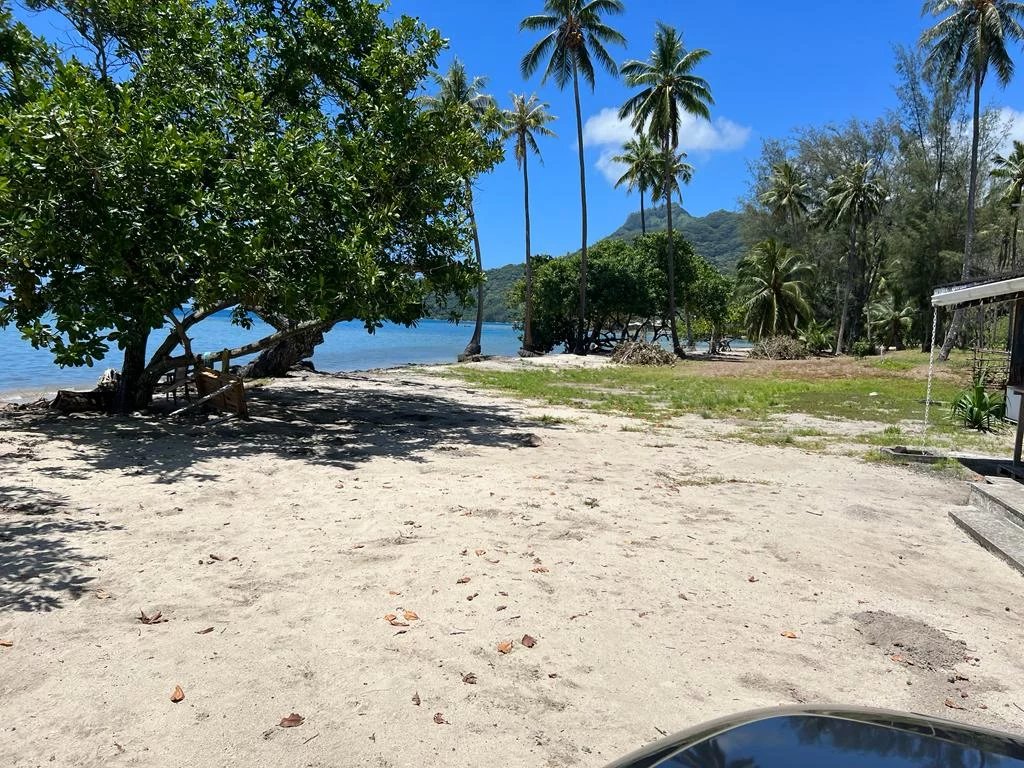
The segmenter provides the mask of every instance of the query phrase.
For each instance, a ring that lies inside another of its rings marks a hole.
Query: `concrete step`
[[[1010,514],[998,504],[993,503],[983,507],[969,506],[956,508],[949,513],[952,520],[982,546],[1005,561],[1019,572],[1024,574],[1024,526],[1014,521],[1019,519]]]
[[[1007,516],[1009,521],[1024,528],[1024,484],[1008,478],[998,477],[988,477],[982,482],[970,483],[969,504],[979,509],[986,510]]]

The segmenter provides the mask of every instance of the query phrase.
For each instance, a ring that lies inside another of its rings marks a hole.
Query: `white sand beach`
[[[780,704],[853,704],[913,711],[1018,732],[1024,731],[1023,581],[954,526],[946,512],[967,499],[964,482],[851,457],[730,441],[726,424],[692,417],[658,429],[627,419],[532,405],[475,390],[437,372],[416,369],[334,377],[314,374],[271,384],[252,393],[253,421],[184,426],[151,419],[0,412],[0,642],[0,735],[0,764],[7,766],[597,766],[672,732],[727,713]],[[278,726],[292,712],[305,718],[299,727]],[[167,621],[143,625],[139,611]]]

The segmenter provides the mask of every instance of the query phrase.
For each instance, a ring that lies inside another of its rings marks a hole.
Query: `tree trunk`
[[[588,227],[586,189],[585,157],[584,153],[583,130],[577,68],[574,60],[573,67],[573,81],[577,127],[577,133],[579,152],[579,159],[582,217],[582,237],[579,284],[578,323],[575,353],[579,355],[587,354],[586,325],[586,298],[588,256],[587,249],[587,231]]]
[[[687,349],[694,349],[695,347],[692,325],[691,313],[688,308],[684,308],[685,323],[687,340]]]
[[[976,202],[978,174],[978,160],[980,139],[981,101],[981,92],[984,70],[978,66],[974,74],[973,95],[973,128],[968,198],[967,225],[966,230],[962,279],[966,281],[971,275],[973,264],[973,249],[975,232],[976,212],[975,208]],[[955,311],[939,355],[939,361],[946,361],[959,334],[963,321],[963,310],[959,308]]]
[[[281,340],[265,350],[252,362],[242,367],[239,375],[245,379],[268,378],[285,376],[296,364],[313,356],[316,347],[323,342],[325,333],[332,327],[334,323],[325,323],[322,327],[312,328]],[[285,330],[286,326],[271,322],[272,326],[278,331]]]
[[[667,132],[663,142],[663,153],[664,170],[663,175],[664,193],[663,197],[666,201],[667,246],[668,312],[673,352],[680,357],[684,357],[685,353],[680,347],[676,322],[677,309],[676,305],[675,284],[674,244],[672,214],[671,182],[670,137]]]
[[[643,185],[640,188],[640,209],[641,217],[642,235],[646,235],[645,209],[644,190]]]
[[[146,407],[150,404],[155,383],[146,373],[148,339],[151,332],[149,328],[143,328],[128,336],[124,350],[124,356],[115,404],[118,413],[124,414]]]
[[[856,259],[857,243],[856,233],[857,229],[855,220],[851,226],[851,242],[847,261],[846,278],[843,295],[842,309],[836,343],[836,353],[840,354],[848,349],[845,340],[849,326],[849,308],[852,286],[854,263]]]
[[[524,315],[523,350],[528,354],[535,353],[532,335],[533,293],[533,284],[531,260],[531,228],[529,198],[528,157],[526,146],[521,146],[524,184],[525,238],[525,310]]]
[[[1019,201],[1014,213],[1014,227],[1011,240],[1011,272],[1015,274],[1017,269],[1018,239],[1018,234],[1020,223],[1020,208],[1021,202]]]
[[[463,355],[469,357],[480,355],[482,350],[481,343],[482,337],[484,289],[482,257],[477,224],[475,216],[471,183],[467,179],[466,184],[468,213],[472,229],[476,261],[480,274],[481,281],[477,290],[477,300],[476,315],[473,335],[465,349]]]

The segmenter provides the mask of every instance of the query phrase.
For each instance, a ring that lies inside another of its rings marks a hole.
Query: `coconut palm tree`
[[[973,129],[968,194],[968,205],[962,278],[970,278],[973,268],[973,251],[976,221],[976,202],[978,187],[978,160],[981,125],[981,91],[988,72],[993,71],[1002,86],[1008,85],[1014,73],[1014,64],[1008,45],[1024,38],[1024,3],[1013,0],[925,0],[923,13],[944,17],[921,35],[921,44],[929,49],[926,64],[934,71],[940,71],[948,77],[961,79],[971,87],[973,98]],[[946,360],[962,323],[962,310],[957,309],[941,350],[940,359]]]
[[[705,49],[686,50],[680,34],[672,27],[659,22],[655,37],[655,44],[648,61],[630,60],[621,67],[628,86],[641,89],[623,105],[619,112],[620,119],[631,118],[634,129],[639,132],[646,130],[652,138],[659,142],[665,156],[675,152],[679,144],[680,121],[684,113],[708,119],[713,99],[707,82],[692,73],[697,65],[711,54]],[[673,163],[663,162],[663,196],[667,203],[668,254],[667,262],[669,319],[674,352],[682,357],[676,326],[676,309],[672,212],[671,199]]]
[[[555,137],[555,133],[546,126],[557,118],[547,112],[549,104],[540,102],[536,96],[512,94],[513,107],[503,113],[503,135],[514,140],[514,152],[517,164],[523,170],[525,225],[525,306],[523,336],[523,344],[520,354],[525,356],[535,353],[532,334],[533,290],[531,259],[531,236],[529,195],[528,154],[532,152],[540,158],[540,151],[536,141],[537,136]]]
[[[850,238],[846,269],[846,278],[836,339],[837,353],[846,348],[845,338],[851,325],[849,318],[850,300],[856,281],[860,275],[858,246],[861,233],[880,212],[888,197],[888,191],[884,184],[873,176],[872,162],[855,163],[848,172],[834,179],[828,188],[824,214],[828,224],[832,226],[847,226]]]
[[[1012,271],[1017,269],[1017,241],[1020,222],[1020,212],[1021,206],[1024,201],[1024,142],[1014,140],[1013,145],[1013,151],[1007,156],[997,155],[992,159],[996,167],[991,173],[992,177],[1002,180],[1005,184],[1001,197],[1003,201],[1013,213],[1013,228],[1011,240],[1010,259]]]
[[[886,294],[869,307],[869,319],[872,327],[879,339],[884,341],[886,347],[902,348],[903,337],[910,331],[916,313],[914,307],[908,304],[900,307],[895,297],[891,294]]]
[[[444,75],[435,74],[433,78],[438,90],[436,94],[421,97],[421,103],[429,110],[463,110],[481,133],[489,132],[496,107],[494,98],[484,93],[487,81],[484,77],[469,77],[463,64],[456,57]],[[482,279],[477,289],[476,316],[473,334],[463,353],[467,357],[481,354],[484,287]],[[477,266],[482,274],[483,268],[480,242],[473,200],[472,181],[466,177],[465,182],[467,212],[471,227]]]
[[[771,238],[758,244],[737,265],[737,289],[745,310],[745,321],[751,341],[773,336],[795,334],[801,320],[810,317],[810,308],[803,295],[803,285],[812,275],[812,267],[787,246]]]
[[[623,145],[623,153],[613,157],[613,161],[623,165],[627,168],[615,184],[616,189],[626,183],[628,191],[638,190],[640,194],[641,233],[646,235],[645,204],[645,192],[658,189],[660,175],[656,168],[658,151],[654,142],[645,134],[640,134]]]
[[[668,168],[664,170],[665,154],[659,152],[656,158],[657,166],[658,183],[652,192],[652,202],[658,202],[664,200],[665,184],[663,179],[667,177],[670,190],[679,200],[682,205],[682,196],[681,185],[688,184],[692,181],[694,170],[693,166],[686,161],[687,153],[682,151],[668,153]]]
[[[782,161],[773,166],[768,188],[760,197],[760,202],[768,208],[773,215],[789,224],[793,230],[799,220],[806,218],[813,200],[809,184],[798,170],[788,161]]]
[[[521,63],[523,78],[529,78],[547,61],[541,83],[552,77],[561,90],[571,82],[574,92],[579,160],[582,218],[582,236],[579,287],[578,329],[574,352],[586,355],[587,343],[585,336],[588,232],[586,181],[582,118],[579,90],[580,77],[595,89],[595,61],[611,75],[617,76],[619,69],[605,47],[610,44],[625,45],[625,36],[604,22],[604,16],[621,14],[625,9],[621,0],[545,0],[543,13],[524,18],[520,25],[520,31],[541,31],[547,33],[526,53]]]

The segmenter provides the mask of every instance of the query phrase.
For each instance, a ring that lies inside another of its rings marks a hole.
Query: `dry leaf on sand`
[[[797,633],[790,631],[785,631],[781,633],[781,637],[782,636],[789,639],[797,639]]]
[[[477,678],[475,674],[471,673],[468,673],[463,676],[462,681],[466,684],[475,685],[477,682]]]
[[[503,641],[497,645],[497,649],[499,653],[507,654],[512,651],[513,643],[510,641]]]
[[[403,616],[408,621],[412,621],[419,620],[420,617],[413,611],[409,610],[405,610]]]
[[[418,692],[414,692],[414,693],[412,697],[412,703],[417,706],[421,706],[421,700],[419,695]]]
[[[535,646],[537,641],[531,635],[525,634],[522,639],[521,642],[524,647],[531,648]]]
[[[292,713],[281,720],[279,724],[282,728],[295,727],[302,725],[304,721],[304,717],[296,713]]]
[[[171,695],[170,700],[175,703],[181,702],[185,697],[183,689],[179,686],[175,686],[175,687]]]
[[[444,714],[439,712],[434,715],[433,719],[434,723],[439,724],[448,724],[443,715]]]

